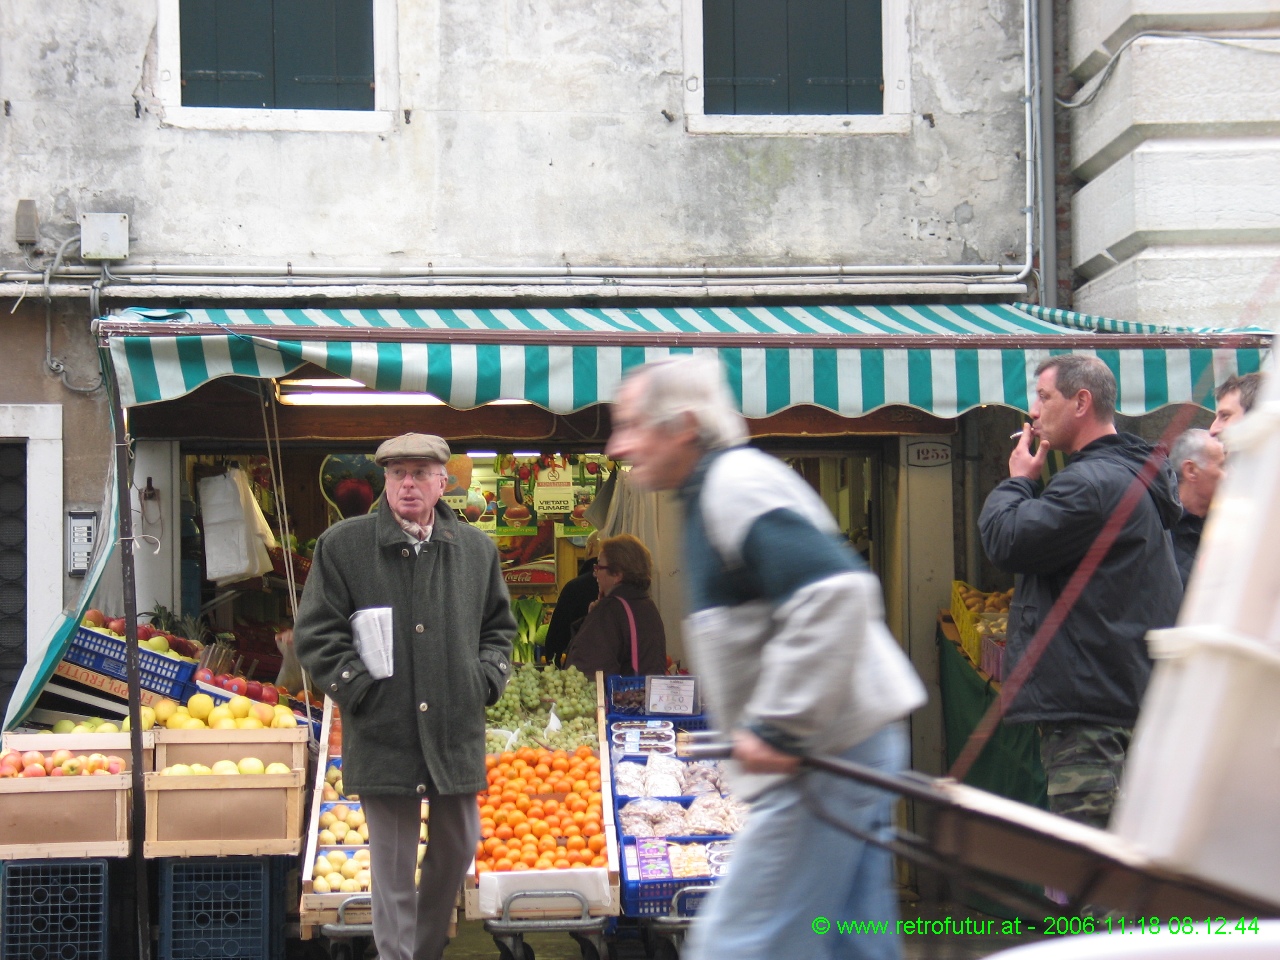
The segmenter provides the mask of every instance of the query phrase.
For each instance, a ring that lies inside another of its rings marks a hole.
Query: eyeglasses
[[[430,479],[445,479],[448,475],[444,472],[438,471],[423,467],[410,470],[402,467],[390,467],[385,470],[385,474],[388,479],[396,483],[401,483],[407,475],[416,483],[421,484]]]
[[[611,572],[612,568],[607,565],[597,562],[595,566],[595,570],[598,571]]]

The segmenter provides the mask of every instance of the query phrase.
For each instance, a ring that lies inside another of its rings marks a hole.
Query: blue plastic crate
[[[626,849],[634,847],[635,838],[623,838],[620,883],[623,915],[634,917],[670,915],[672,905],[672,898],[678,891],[688,887],[715,884],[714,877],[653,880],[643,880],[633,877],[627,862]],[[677,904],[677,912],[679,916],[687,917],[695,915],[705,896],[704,892],[681,897]],[[698,842],[703,842],[705,838],[697,838]]]
[[[224,858],[168,858],[161,860],[159,960],[192,960],[209,957],[234,957],[243,960],[271,960],[275,908],[270,857],[228,857]]]
[[[102,859],[15,861],[5,864],[0,882],[0,931],[0,957],[9,960],[105,960],[110,956],[108,944],[109,927],[107,861]]]
[[[671,720],[677,729],[689,731],[707,729],[705,714],[692,715],[648,712],[641,707],[617,707],[613,700],[615,692],[643,690],[645,686],[645,676],[627,676],[615,675],[606,677],[606,720],[611,723],[617,720],[632,720],[645,717],[653,717]]]
[[[63,659],[69,662],[108,676],[127,681],[127,670],[124,641],[105,636],[82,627],[78,629]],[[140,683],[144,689],[178,700],[185,700],[193,690],[190,682],[196,668],[195,664],[162,656],[146,649],[139,649]]]

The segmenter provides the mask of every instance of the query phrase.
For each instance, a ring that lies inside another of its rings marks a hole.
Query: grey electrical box
[[[19,244],[35,244],[39,242],[39,219],[35,201],[31,199],[19,199],[15,215],[15,242]]]
[[[87,572],[95,544],[98,513],[89,511],[69,511],[67,515],[66,531],[67,545],[67,574],[73,577],[84,577]]]
[[[81,259],[86,260],[126,260],[129,255],[129,215],[118,213],[82,213],[80,217],[81,231]]]

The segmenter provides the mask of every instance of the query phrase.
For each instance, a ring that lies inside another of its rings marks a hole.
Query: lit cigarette
[[[1023,430],[1019,429],[1019,430],[1015,432],[1010,434],[1009,439],[1013,440],[1016,439],[1020,439],[1023,435]]]

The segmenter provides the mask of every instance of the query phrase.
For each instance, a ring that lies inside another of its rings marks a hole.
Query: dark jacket
[[[342,710],[344,782],[350,793],[374,795],[416,795],[431,787],[442,793],[473,793],[486,785],[484,757],[485,706],[498,699],[510,673],[509,659],[515,624],[496,549],[488,536],[456,520],[452,511],[437,505],[432,538],[416,553],[383,499],[374,513],[341,521],[320,535],[299,608],[294,632],[296,652],[316,682],[318,690],[331,696]],[[373,680],[355,650],[348,618],[357,610],[377,607],[393,608],[394,672],[390,678]]]
[[[1006,722],[1071,721],[1133,726],[1152,669],[1144,637],[1149,630],[1173,625],[1183,596],[1169,532],[1181,515],[1176,476],[1163,456],[1149,488],[1143,495],[1005,715]],[[1155,449],[1129,433],[1100,438],[1072,456],[1046,486],[1020,477],[1002,481],[988,497],[978,522],[983,546],[993,565],[1018,575],[1008,620],[1006,675],[1015,667],[1059,595]]]
[[[571,640],[567,657],[567,665],[576,667],[589,677],[597,671],[609,675],[660,675],[666,672],[666,646],[664,625],[658,609],[646,592],[633,584],[621,582],[585,618]],[[626,611],[619,598],[625,599],[630,606],[635,622],[639,671],[632,670],[631,631]]]
[[[1172,539],[1176,562],[1184,590],[1189,580],[1200,544],[1205,518],[1189,513],[1184,509],[1181,517],[1172,530]]]
[[[544,641],[544,653],[549,663],[555,664],[568,649],[574,624],[588,615],[590,604],[598,598],[599,588],[594,576],[595,558],[583,561],[578,576],[567,583],[559,593]]]

